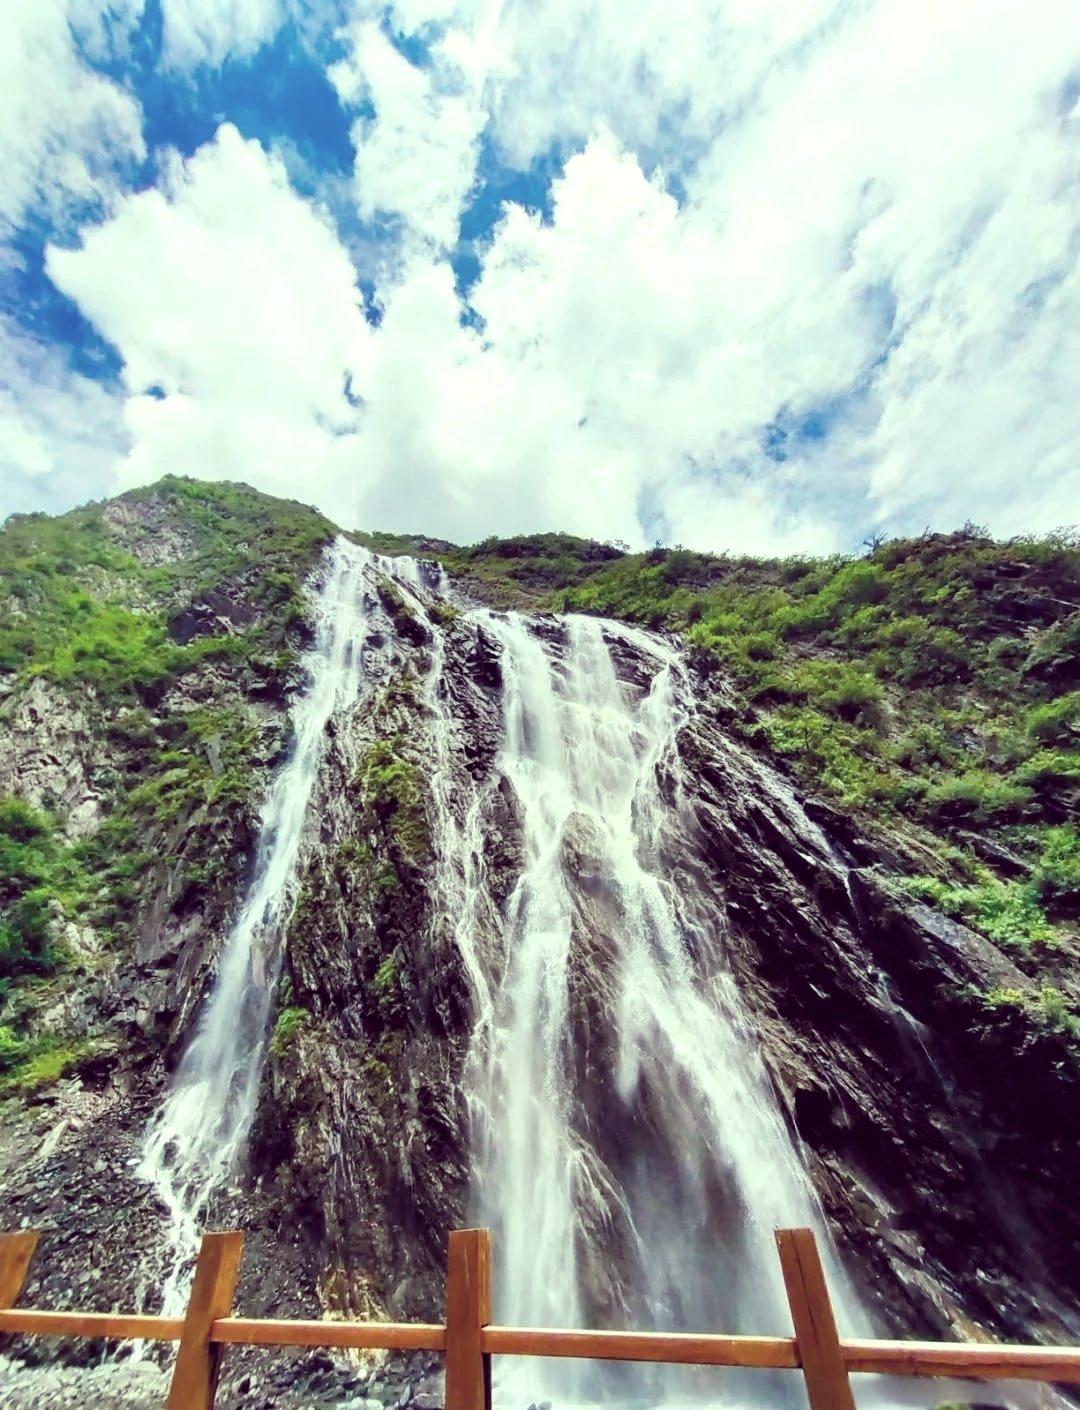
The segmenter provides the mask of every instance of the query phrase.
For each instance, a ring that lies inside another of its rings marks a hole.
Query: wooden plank
[[[1038,1381],[1080,1383],[1080,1348],[958,1343],[911,1342],[878,1340],[843,1340],[840,1345],[848,1371],[917,1376],[952,1376],[977,1379],[1022,1379]]]
[[[216,1389],[221,1351],[220,1345],[210,1340],[212,1324],[230,1313],[242,1255],[244,1235],[239,1231],[204,1234],[201,1245],[165,1410],[212,1410]]]
[[[805,1380],[810,1410],[855,1410],[855,1404],[814,1234],[810,1229],[776,1230],[776,1239],[795,1331],[799,1357]]]
[[[609,1331],[527,1329],[491,1326],[482,1331],[481,1342],[483,1350],[490,1354],[553,1357],[565,1357],[642,1362],[790,1369],[799,1368],[795,1339],[778,1338]]]
[[[210,1340],[222,1344],[328,1347],[444,1351],[446,1346],[446,1328],[438,1324],[406,1324],[226,1318],[215,1321],[210,1330]]]
[[[482,1330],[491,1320],[491,1252],[489,1231],[481,1229],[451,1231],[449,1237],[446,1300],[446,1358],[445,1410],[491,1410],[490,1355],[483,1350]]]
[[[39,1237],[38,1231],[27,1230],[18,1232],[0,1234],[0,1310],[14,1307],[22,1290]]]
[[[183,1319],[121,1314],[40,1311],[20,1309],[0,1312],[0,1332],[15,1332],[42,1335],[63,1335],[120,1340],[137,1339],[177,1341],[182,1335]]]

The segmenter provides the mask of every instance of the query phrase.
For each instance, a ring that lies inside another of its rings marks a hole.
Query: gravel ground
[[[242,1405],[245,1410],[407,1410],[443,1410],[443,1377],[440,1371],[415,1367],[347,1368],[326,1359],[325,1364],[297,1368],[268,1362],[260,1373],[245,1375],[230,1385],[225,1377],[217,1395],[223,1410]],[[172,1371],[150,1361],[108,1360],[93,1366],[28,1365],[0,1356],[0,1405],[5,1410],[163,1410]]]

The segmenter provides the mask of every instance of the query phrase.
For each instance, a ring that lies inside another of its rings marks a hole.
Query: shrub
[[[384,1021],[390,1024],[397,1024],[402,1020],[405,1010],[404,996],[402,992],[399,965],[393,953],[383,958],[372,980],[372,989],[375,995],[379,1011]]]
[[[1035,945],[1053,944],[1055,933],[1030,884],[1007,883],[985,875],[980,884],[970,887],[953,887],[935,878],[927,877],[909,878],[906,883],[907,888],[946,914],[963,919],[1003,948],[1024,951]]]
[[[1043,833],[1043,849],[1032,880],[1041,896],[1061,900],[1080,897],[1080,837],[1073,825],[1047,827]]]
[[[1046,983],[1034,993],[1013,987],[997,986],[981,991],[968,985],[963,992],[964,997],[974,1000],[989,1014],[1020,1015],[1027,1021],[1036,1036],[1048,1034],[1064,1038],[1072,1043],[1080,1039],[1080,1018],[1073,1009],[1066,994],[1052,985]]]
[[[7,1069],[7,1074],[0,1082],[0,1091],[8,1092],[29,1091],[54,1083],[67,1073],[94,1045],[90,1040],[82,1039],[74,1041],[49,1036],[21,1045],[21,1050]]]
[[[270,1044],[271,1055],[279,1059],[284,1056],[296,1032],[305,1018],[306,1012],[302,1007],[290,1006],[280,1011],[276,1020]]]
[[[862,717],[869,722],[876,722],[883,695],[882,687],[873,675],[845,663],[829,661],[814,661],[803,664],[795,674],[791,687],[792,694],[802,695],[824,710],[850,720]]]
[[[366,752],[361,761],[358,777],[366,806],[381,820],[388,823],[406,856],[415,861],[425,859],[430,847],[429,830],[421,796],[420,775],[416,766],[399,753],[402,743],[400,736],[375,742]]]
[[[980,769],[973,769],[963,773],[946,778],[928,787],[924,796],[925,807],[931,814],[944,817],[972,817],[978,820],[1015,818],[1021,815],[1033,798],[1032,789],[1024,785]]]
[[[50,831],[50,823],[48,818],[22,799],[13,797],[0,798],[0,835],[16,843],[27,845],[36,839],[48,836]]]
[[[1080,734],[1080,692],[1072,692],[1054,700],[1034,706],[1027,711],[1024,718],[1026,729],[1031,738],[1042,744],[1061,744],[1075,741]]]
[[[1031,674],[1048,681],[1065,680],[1074,671],[1076,657],[1080,647],[1080,611],[1074,613],[1056,622],[1037,636],[1021,669],[1026,674]]]
[[[10,1026],[0,1025],[0,1072],[7,1072],[17,1065],[25,1053],[25,1043],[19,1039],[14,1031]]]
[[[781,654],[781,648],[779,640],[775,634],[766,632],[759,632],[750,634],[742,638],[742,649],[748,659],[753,661],[774,660]]]
[[[794,757],[810,770],[817,785],[847,807],[859,807],[874,803],[894,804],[906,796],[910,785],[889,771],[879,756],[880,743],[875,733],[828,717],[810,705],[783,704],[767,714],[754,732],[763,737],[777,754]]]
[[[1022,784],[1030,784],[1040,788],[1050,787],[1060,780],[1080,780],[1080,751],[1044,750],[1038,752],[1015,769],[1015,776]]]

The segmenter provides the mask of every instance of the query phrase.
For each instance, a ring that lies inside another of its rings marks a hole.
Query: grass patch
[[[390,829],[405,856],[415,862],[423,861],[430,852],[430,835],[422,798],[420,773],[414,764],[403,755],[403,739],[400,735],[377,741],[364,754],[357,774],[365,808]]]
[[[306,1018],[306,1010],[297,1006],[288,1006],[278,1013],[269,1046],[273,1057],[281,1059],[287,1051],[298,1030]]]
[[[0,1093],[7,1095],[23,1094],[51,1085],[67,1074],[96,1045],[89,1039],[73,1040],[49,1036],[29,1042],[20,1041],[10,1027],[0,1026]]]
[[[1049,1037],[1063,1040],[1073,1066],[1080,1071],[1080,1017],[1064,992],[1050,984],[1043,984],[1037,991],[1001,986],[981,990],[974,986],[965,986],[960,995],[976,1006],[980,1014],[979,1031],[990,1037],[995,1030],[1019,1021],[1026,1030],[1026,1041]]]

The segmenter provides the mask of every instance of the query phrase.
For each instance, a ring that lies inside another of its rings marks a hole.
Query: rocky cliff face
[[[1072,1198],[1080,1162],[1074,1121],[1077,1074],[1066,1027],[1033,1034],[1021,1001],[1038,1004],[1042,983],[975,931],[907,897],[897,883],[921,843],[911,832],[874,827],[801,793],[728,727],[734,703],[722,676],[689,668],[674,642],[609,626],[602,645],[632,719],[675,658],[679,704],[670,738],[643,775],[655,817],[637,864],[672,898],[688,975],[703,996],[734,983],[750,1049],[863,1306],[880,1332],[1078,1341],[1080,1219]],[[437,574],[375,561],[366,570],[359,635],[366,686],[355,704],[332,715],[304,827],[258,1099],[243,1159],[203,1212],[208,1224],[249,1231],[238,1304],[250,1315],[439,1316],[446,1231],[486,1204],[477,1183],[477,1073],[510,969],[531,857],[527,805],[506,760],[509,645],[500,623],[439,587]],[[162,1206],[138,1168],[147,1129],[206,1001],[251,874],[262,800],[289,747],[289,710],[306,687],[299,657],[313,630],[300,594],[254,554],[216,582],[207,580],[201,519],[168,493],[107,508],[109,546],[165,579],[138,577],[125,610],[158,623],[169,661],[131,692],[57,671],[8,675],[0,720],[0,791],[63,823],[48,865],[69,868],[44,923],[55,962],[9,988],[4,1020],[45,1076],[10,1084],[0,1118],[0,1227],[35,1226],[47,1231],[25,1298],[37,1306],[152,1307],[171,1252]],[[559,867],[566,886],[566,1130],[603,1189],[631,1190],[633,1170],[661,1160],[669,1091],[659,1067],[640,1064],[636,1084],[614,1098],[624,1051],[619,945],[629,914],[597,819],[579,806],[559,831]],[[641,1321],[656,1312],[635,1289],[633,1244],[613,1194],[602,1217],[581,1216],[578,1267],[583,1311],[593,1319]],[[544,656],[556,697],[572,704],[573,634],[566,619],[539,617],[513,627]],[[317,591],[326,526],[313,522],[281,551],[309,594]],[[705,1194],[716,1247],[731,1245],[721,1226],[754,1201],[735,1173]],[[222,1402],[249,1404],[272,1374],[255,1357],[231,1359]],[[1018,994],[1004,1021],[989,1022],[973,995]],[[356,1379],[324,1367],[328,1402]]]

